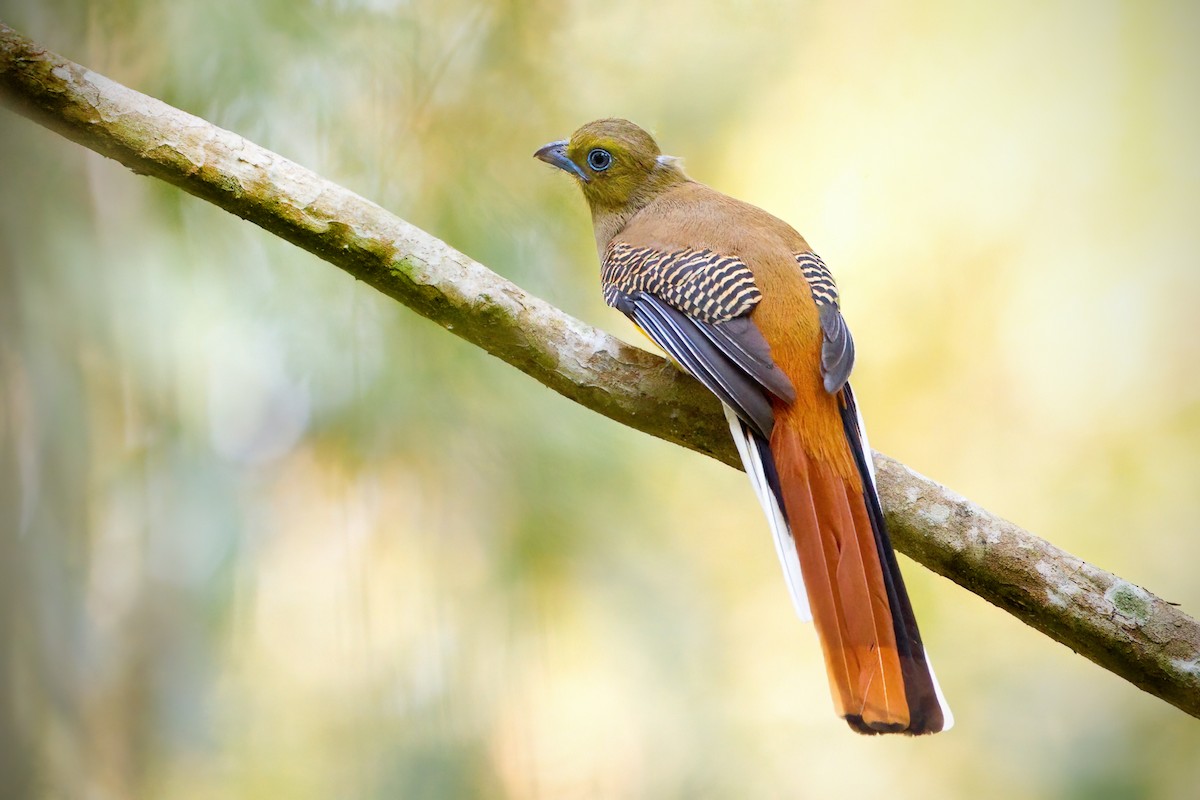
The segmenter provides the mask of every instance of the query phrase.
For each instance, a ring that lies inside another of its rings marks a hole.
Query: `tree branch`
[[[705,389],[661,358],[632,347],[569,316],[371,202],[239,136],[112,81],[47,51],[0,23],[0,103],[140,174],[155,176],[250,221],[333,264],[569,398],[623,424],[740,467],[717,402]],[[896,548],[1116,674],[1194,716],[1200,717],[1200,625],[1175,607],[1143,589],[1091,565],[975,505],[884,455],[875,454],[880,492]]]

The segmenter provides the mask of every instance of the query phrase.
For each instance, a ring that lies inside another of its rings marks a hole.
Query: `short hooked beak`
[[[584,182],[589,182],[590,179],[579,166],[566,155],[566,148],[569,143],[568,140],[560,140],[547,144],[535,152],[534,157],[574,175]]]

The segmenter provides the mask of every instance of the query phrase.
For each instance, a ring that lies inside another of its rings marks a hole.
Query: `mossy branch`
[[[739,466],[719,405],[707,391],[659,357],[628,345],[569,316],[371,202],[244,138],[119,84],[48,51],[0,23],[0,104],[141,174],[154,176],[250,221],[324,259],[574,401],[636,429]],[[875,454],[880,491],[897,549],[1125,679],[1194,716],[1200,717],[1200,624],[1144,589],[1091,565],[975,505],[884,455]]]

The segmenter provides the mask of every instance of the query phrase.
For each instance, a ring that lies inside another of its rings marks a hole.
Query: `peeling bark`
[[[119,84],[47,51],[0,23],[0,103],[71,140],[122,163],[135,172],[159,178],[250,221],[337,266],[565,396],[623,424],[740,467],[718,403],[705,389],[661,358],[628,345],[569,316],[371,202],[252,142]],[[1200,718],[1200,625],[1175,607],[1143,589],[1083,561],[983,509],[886,456],[875,453],[879,489],[897,549],[1126,680]]]

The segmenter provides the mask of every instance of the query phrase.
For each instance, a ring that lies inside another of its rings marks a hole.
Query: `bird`
[[[885,523],[862,419],[848,381],[855,357],[854,343],[841,311],[837,286],[826,264],[791,225],[765,211],[688,178],[678,158],[663,154],[651,134],[626,119],[607,118],[586,123],[567,139],[546,143],[533,156],[573,176],[590,208],[599,260],[603,297],[721,401],[737,450],[768,520],[792,602],[801,619],[813,621],[823,653],[835,713],[861,734],[931,734],[949,729],[954,721],[926,654]]]

